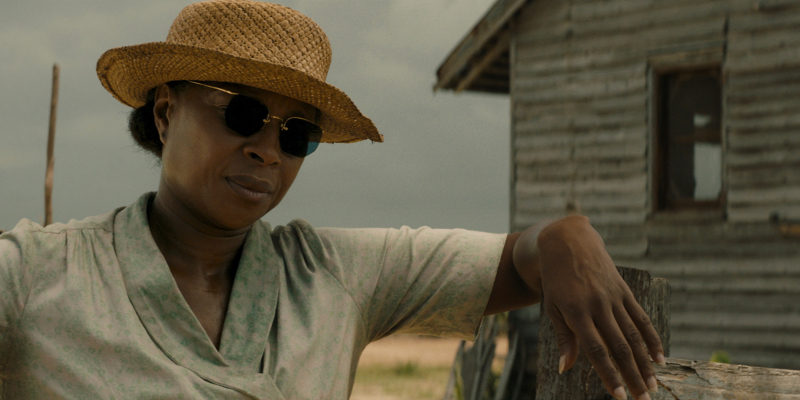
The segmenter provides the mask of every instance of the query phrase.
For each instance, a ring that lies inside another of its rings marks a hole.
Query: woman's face
[[[154,112],[163,147],[161,183],[158,195],[165,196],[170,208],[181,207],[177,212],[185,212],[204,223],[219,229],[236,230],[249,227],[279,203],[292,184],[304,159],[283,153],[280,149],[278,138],[280,123],[274,118],[258,132],[249,137],[244,137],[227,128],[225,121],[225,108],[233,96],[221,91],[192,84],[180,90],[175,90],[163,85],[157,89]],[[316,109],[311,105],[269,91],[236,84],[210,83],[214,86],[254,98],[268,107],[270,115],[282,118],[298,117],[314,121]]]

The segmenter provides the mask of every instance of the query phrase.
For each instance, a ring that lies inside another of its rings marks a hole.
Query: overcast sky
[[[306,160],[294,185],[281,204],[264,218],[274,224],[284,224],[295,218],[305,218],[315,226],[364,227],[428,226],[506,232],[508,227],[509,101],[507,96],[431,92],[436,69],[453,48],[496,0],[287,0],[280,3],[306,13],[324,29],[333,45],[333,62],[327,81],[345,91],[375,124],[386,139],[385,143],[324,144]],[[10,229],[22,218],[43,220],[43,193],[52,63],[62,66],[55,153],[54,221],[61,222],[99,214],[133,203],[143,192],[156,190],[160,171],[152,157],[138,150],[125,128],[129,109],[116,101],[100,85],[95,72],[96,60],[108,48],[164,40],[174,17],[191,1],[179,0],[23,0],[0,0],[0,123],[0,229]]]

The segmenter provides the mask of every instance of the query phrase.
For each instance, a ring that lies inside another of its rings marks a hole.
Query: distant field
[[[351,400],[416,400],[441,399],[444,394],[451,367],[460,341],[456,340],[402,335],[396,335],[370,344],[362,355],[356,377]],[[507,351],[507,343],[501,340],[498,344],[497,355],[501,362]]]

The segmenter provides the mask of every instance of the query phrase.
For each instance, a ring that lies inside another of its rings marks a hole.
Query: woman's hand
[[[570,216],[565,218],[541,222],[523,232],[508,235],[491,295],[484,314],[488,315],[518,308],[544,300],[545,310],[555,327],[560,355],[559,372],[570,369],[577,359],[579,347],[582,347],[610,393],[617,398],[625,398],[623,381],[638,400],[649,399],[648,390],[656,390],[657,384],[650,358],[663,365],[664,359],[661,342],[647,315],[638,304],[607,253],[601,237],[590,225],[588,218],[581,216]]]
[[[606,251],[601,236],[590,226],[588,218],[581,216],[570,216],[548,224],[536,236],[542,295],[546,312],[554,324],[560,355],[559,372],[570,369],[577,359],[579,345],[584,350],[607,389],[615,398],[625,399],[623,381],[637,400],[649,399],[648,390],[655,391],[657,387],[653,366],[648,355],[659,364],[664,364],[663,349],[659,338],[647,315],[636,301]],[[515,247],[514,261],[517,269],[523,279],[535,284],[535,279],[526,278],[526,264],[532,263],[522,257],[518,260]],[[531,253],[529,242],[525,251]],[[516,245],[525,245],[523,240]]]

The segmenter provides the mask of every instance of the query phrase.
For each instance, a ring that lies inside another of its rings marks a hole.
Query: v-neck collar
[[[262,358],[265,353],[269,331],[274,319],[277,306],[281,268],[280,260],[273,246],[268,227],[259,221],[254,224],[246,239],[238,269],[234,281],[223,329],[219,352],[215,347],[182,295],[150,232],[147,217],[148,204],[154,193],[148,193],[139,198],[137,202],[119,212],[115,218],[114,228],[115,246],[120,267],[131,303],[152,339],[173,362],[193,371],[204,379],[258,398],[283,399],[272,378],[260,371]]]

